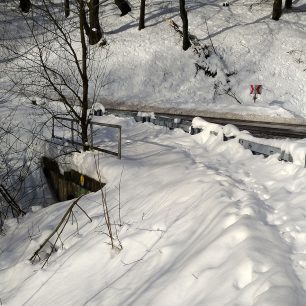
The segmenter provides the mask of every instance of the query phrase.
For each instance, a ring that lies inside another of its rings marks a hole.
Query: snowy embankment
[[[181,48],[181,39],[177,32],[170,26],[169,18],[181,25],[178,2],[150,1],[146,9],[146,28],[140,32],[138,28],[139,1],[130,1],[133,8],[131,14],[118,19],[116,15],[109,12],[107,8],[102,7],[103,15],[102,20],[109,46],[110,55],[106,62],[107,69],[107,84],[103,91],[101,99],[107,99],[116,105],[138,105],[173,108],[194,109],[245,114],[257,114],[281,117],[305,117],[306,81],[305,63],[306,45],[306,27],[305,0],[293,4],[293,11],[286,11],[278,22],[271,20],[272,2],[259,2],[242,0],[230,2],[229,7],[222,7],[223,1],[203,1],[186,1],[189,20],[189,32],[196,37],[202,46],[207,46],[211,55],[206,59],[197,55],[192,48],[184,52]],[[254,104],[250,90],[250,84],[259,84],[263,86],[263,91]],[[203,70],[196,71],[196,64],[204,65],[213,73],[217,72],[216,77],[206,76]],[[212,48],[212,42],[216,53]]]
[[[97,59],[95,69],[100,71],[99,77],[104,86],[99,95],[99,102],[111,101],[114,105],[136,105],[180,109],[189,109],[249,115],[256,114],[268,116],[292,118],[297,117],[306,117],[305,101],[306,97],[306,58],[306,27],[305,0],[294,3],[292,11],[285,11],[281,19],[277,22],[271,19],[272,1],[257,2],[245,0],[231,1],[229,7],[222,6],[223,1],[212,0],[186,1],[189,20],[189,31],[205,51],[196,54],[194,47],[183,52],[181,37],[170,25],[170,19],[181,26],[178,1],[165,1],[153,0],[146,3],[146,29],[138,31],[139,7],[139,0],[130,0],[132,10],[130,14],[120,18],[120,12],[113,2],[100,3],[100,19],[108,45],[103,48],[96,46],[92,47]],[[0,30],[4,38],[4,45],[9,42],[22,54],[24,47],[32,44],[24,21],[17,11],[8,11],[8,4],[1,5],[0,20]],[[12,86],[11,80],[19,76],[14,73],[16,67],[20,67],[23,63],[18,61],[18,57],[6,58],[5,47],[0,63],[4,73],[0,74],[1,90],[6,90]],[[254,104],[250,90],[250,85],[263,85],[262,93]],[[204,70],[197,70],[197,64],[206,67],[213,75],[205,74]],[[18,37],[22,37],[22,49],[18,49]],[[55,66],[61,71],[61,67],[56,61]],[[208,51],[209,57],[204,57]],[[29,99],[38,97],[32,97],[28,94]]]
[[[290,154],[292,158],[293,163],[302,167],[306,167],[306,143],[305,139],[272,139],[260,138],[252,136],[248,131],[241,131],[235,126],[231,124],[228,124],[224,126],[208,122],[200,117],[195,117],[192,122],[192,126],[199,129],[203,130],[205,137],[211,133],[217,136],[221,142],[224,137],[234,137],[237,141],[242,140],[248,140],[253,142],[264,146],[278,148],[282,154]]]
[[[64,247],[53,254],[47,265],[42,271],[40,262],[32,265],[28,261],[34,251],[60,220],[69,203],[59,203],[29,214],[17,224],[12,220],[6,224],[6,236],[1,238],[0,271],[0,297],[4,305],[213,305],[266,305],[303,306],[306,300],[306,251],[305,247],[306,227],[304,220],[306,213],[305,197],[306,169],[293,164],[279,162],[276,155],[265,159],[261,156],[253,156],[234,140],[224,142],[219,138],[204,132],[194,136],[176,130],[172,131],[149,124],[137,124],[131,119],[122,119],[109,116],[99,120],[123,125],[123,160],[118,160],[112,157],[95,154],[95,158],[99,160],[99,168],[107,183],[107,195],[113,221],[118,223],[118,189],[122,168],[123,172],[120,188],[122,227],[118,227],[118,235],[123,247],[120,252],[111,251],[103,219],[100,192],[88,195],[81,199],[80,204],[93,219],[92,224],[78,208],[76,214],[80,232],[76,234],[76,224],[69,224],[64,233]],[[97,173],[93,153],[83,153],[72,156],[71,166],[93,176]]]

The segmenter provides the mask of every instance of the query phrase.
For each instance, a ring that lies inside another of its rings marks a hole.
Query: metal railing
[[[89,145],[90,149],[95,150],[112,155],[116,156],[121,160],[121,155],[122,133],[120,125],[104,123],[96,122],[90,120],[88,124],[90,131],[90,143]],[[80,140],[80,127],[79,122],[77,119],[55,115],[52,118],[52,138],[64,140],[75,145],[82,145],[82,142]],[[108,149],[102,148],[94,144],[94,126],[98,126],[116,129],[118,130],[118,136],[117,151],[113,151]],[[70,131],[70,138],[68,138],[55,135],[55,121],[59,121],[62,128],[68,128]],[[68,122],[67,125],[63,122]]]

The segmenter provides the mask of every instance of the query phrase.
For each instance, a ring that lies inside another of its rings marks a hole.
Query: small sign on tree
[[[253,94],[253,99],[255,104],[257,97],[258,94],[259,96],[262,92],[262,85],[250,85],[250,94]]]

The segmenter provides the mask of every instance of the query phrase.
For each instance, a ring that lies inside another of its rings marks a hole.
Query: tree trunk
[[[189,38],[188,31],[188,19],[187,12],[185,6],[185,0],[180,0],[180,15],[182,20],[183,26],[183,50],[187,50],[191,45]]]
[[[121,12],[121,16],[123,16],[127,14],[131,11],[131,9],[128,2],[125,0],[115,0],[115,3],[120,10]]]
[[[80,121],[81,129],[81,138],[84,151],[86,151],[89,149],[88,138],[88,120],[87,116],[88,102],[88,93],[89,83],[87,71],[87,53],[88,53],[85,36],[85,26],[86,16],[84,0],[80,0],[80,12],[79,16],[80,22],[80,33],[81,41],[82,63],[82,70],[81,74],[83,95],[82,96],[82,103],[81,108],[82,106],[81,123]]]
[[[66,19],[70,14],[70,4],[69,0],[64,0],[64,5],[65,15]]]
[[[292,7],[292,0],[286,0],[285,3],[285,8],[287,9],[291,9]]]
[[[31,5],[31,1],[29,0],[20,0],[20,8],[22,12],[27,13],[30,11]]]
[[[89,40],[89,44],[93,45],[99,42],[102,37],[102,32],[99,21],[99,0],[91,0],[88,5],[89,5],[89,21],[90,25]]]
[[[139,27],[139,31],[140,30],[145,28],[145,0],[141,0],[140,11]]]
[[[272,16],[273,21],[274,20],[279,20],[280,16],[281,18],[282,10],[282,0],[274,0]]]

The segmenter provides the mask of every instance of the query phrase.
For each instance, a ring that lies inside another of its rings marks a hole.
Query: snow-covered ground
[[[113,221],[118,223],[118,188],[122,171],[120,190],[122,227],[118,227],[118,235],[123,247],[121,251],[111,250],[103,218],[100,192],[88,195],[80,200],[80,204],[94,220],[91,224],[79,208],[74,209],[80,231],[77,235],[75,222],[64,231],[63,247],[51,256],[48,265],[41,270],[41,263],[31,264],[28,260],[41,243],[58,223],[70,202],[59,203],[26,215],[18,225],[14,219],[6,223],[6,235],[1,238],[0,271],[1,298],[3,305],[213,305],[288,305],[303,306],[306,300],[306,251],[305,246],[306,228],[305,219],[306,213],[305,196],[306,170],[299,166],[278,161],[277,155],[265,159],[261,156],[254,156],[233,140],[223,142],[220,138],[205,132],[192,136],[179,130],[172,131],[146,123],[135,123],[132,119],[109,116],[99,119],[104,122],[120,124],[123,128],[123,160],[95,153],[95,157],[100,163],[94,162],[94,153],[76,153],[71,159],[71,167],[95,176],[97,172],[96,163],[107,183],[107,195]]]
[[[303,166],[305,154],[305,141],[281,143],[281,147],[296,156],[296,164],[280,162],[277,155],[266,158],[254,156],[234,139],[223,143],[223,137],[211,135],[208,129],[222,130],[195,119],[194,124],[205,127],[205,131],[193,137],[179,130],[173,131],[147,123],[136,123],[131,119],[106,116],[95,120],[122,125],[123,137],[122,160],[96,153],[75,153],[68,159],[70,167],[97,178],[99,169],[105,181],[112,222],[117,224],[117,233],[123,249],[111,249],[103,216],[100,192],[87,195],[80,200],[80,205],[94,221],[90,222],[78,207],[74,211],[77,222],[69,222],[63,233],[62,243],[42,270],[42,261],[31,265],[29,258],[59,222],[71,201],[56,204],[43,208],[35,207],[19,220],[7,219],[4,226],[4,235],[0,237],[0,304],[13,306],[20,305],[129,305],[290,306],[306,306],[306,190],[306,170]],[[101,6],[101,21],[108,44],[106,48],[93,47],[103,54],[101,62],[105,85],[100,95],[100,102],[111,101],[118,105],[145,105],[163,107],[265,115],[294,118],[305,118],[306,76],[305,54],[306,50],[306,17],[304,0],[294,2],[294,11],[284,13],[279,23],[270,19],[272,1],[231,1],[229,7],[222,7],[222,1],[186,1],[189,15],[190,33],[196,36],[202,46],[208,45],[210,56],[207,60],[197,57],[191,49],[185,52],[181,48],[181,39],[170,25],[169,18],[181,25],[177,1],[147,1],[146,28],[139,32],[137,28],[139,1],[131,0],[132,13],[119,19],[120,12],[111,1]],[[2,153],[8,151],[4,165],[19,166],[19,162],[33,170],[42,154],[54,155],[56,147],[44,142],[50,138],[49,117],[38,107],[30,104],[33,99],[40,105],[41,101],[38,97],[16,99],[17,93],[13,90],[2,95],[12,84],[11,75],[1,67],[18,64],[18,57],[7,64],[5,57],[0,57],[0,129],[14,128],[13,135],[1,139]],[[7,2],[1,3],[0,28],[4,45],[8,41],[14,46],[16,37],[22,36],[27,43],[25,27],[15,13],[6,15]],[[48,206],[41,194],[51,195],[36,171],[25,180],[24,186],[34,191],[22,204]],[[250,84],[263,84],[263,92],[255,104],[249,94]],[[196,62],[218,73],[214,78],[196,70]],[[101,139],[110,147],[115,134],[104,130]],[[123,225],[119,226],[119,195]],[[54,108],[55,112],[65,111],[59,102]],[[42,135],[30,132],[45,127]],[[23,145],[31,144],[29,150],[23,152]],[[1,163],[1,175],[8,169]],[[24,171],[19,171],[20,178],[24,180]],[[234,127],[228,128],[228,132],[236,133]],[[211,41],[217,53],[212,52]],[[278,142],[260,141],[271,144]]]
[[[306,97],[306,66],[305,62],[306,42],[306,18],[304,1],[297,1],[293,3],[294,11],[286,11],[278,22],[271,20],[272,1],[251,1],[247,0],[229,1],[229,7],[222,7],[223,1],[186,1],[189,19],[189,32],[196,36],[201,44],[211,47],[212,42],[217,54],[213,54],[205,61],[212,71],[218,71],[215,78],[207,76],[200,70],[197,75],[195,65],[199,60],[190,48],[186,53],[181,48],[181,37],[169,26],[169,17],[181,26],[177,1],[150,1],[147,5],[146,29],[139,31],[137,27],[139,1],[132,1],[133,13],[118,20],[116,15],[106,13],[103,23],[111,54],[109,61],[108,85],[103,91],[103,97],[119,103],[149,105],[179,108],[189,108],[231,112],[236,113],[257,113],[266,115],[287,117],[296,116],[306,117],[305,101]],[[263,88],[262,94],[254,105],[250,91],[250,84],[261,84]],[[236,100],[224,92],[229,88],[242,104],[238,104]]]
[[[108,45],[103,48],[96,46],[92,48],[97,50],[104,87],[101,91],[99,97],[100,102],[110,101],[115,104],[139,106],[153,106],[237,113],[242,114],[257,114],[281,117],[306,117],[305,101],[306,97],[306,54],[306,27],[305,0],[294,1],[292,11],[285,11],[279,21],[271,20],[272,1],[258,1],[240,0],[230,1],[228,7],[224,7],[222,0],[210,0],[186,1],[189,19],[189,32],[196,37],[201,46],[207,46],[210,53],[208,58],[196,55],[193,48],[183,52],[181,37],[170,25],[170,19],[181,25],[178,1],[162,1],[156,0],[146,1],[146,29],[138,31],[139,0],[131,0],[132,12],[128,15],[119,18],[120,12],[113,2],[106,2],[100,5],[101,22]],[[27,42],[29,34],[22,18],[8,10],[9,4],[5,3],[1,5],[0,28],[4,38],[4,43],[18,46],[14,39],[21,36]],[[250,84],[258,84],[263,86],[262,93],[254,104],[250,90]],[[206,76],[202,70],[197,71],[195,63],[207,67],[212,72],[217,72],[216,77]],[[1,86],[9,87],[8,74],[0,74]],[[0,66],[7,58],[3,50]],[[22,47],[28,51],[29,42]]]

